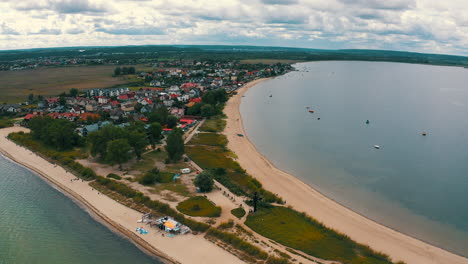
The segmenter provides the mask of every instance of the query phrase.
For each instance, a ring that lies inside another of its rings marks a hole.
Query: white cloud
[[[188,44],[232,44],[289,46],[319,48],[375,48],[468,55],[468,2],[464,0],[438,1],[426,0],[260,0],[245,1],[241,0],[161,0],[156,1],[132,0],[107,1],[101,0],[3,0],[0,5],[0,49],[28,48],[34,47],[89,45]]]

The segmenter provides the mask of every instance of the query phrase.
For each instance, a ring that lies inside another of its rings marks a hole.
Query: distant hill
[[[191,59],[208,60],[212,59],[223,60],[264,59],[280,59],[306,61],[339,60],[385,61],[456,66],[468,66],[468,57],[462,56],[420,53],[384,50],[351,49],[333,50],[282,47],[248,46],[210,45],[145,45],[143,46],[121,46],[113,47],[105,46],[83,47],[45,48],[16,50],[0,51],[0,63],[10,63],[15,61],[42,58],[78,58],[112,60],[117,60],[130,63],[147,59],[151,60],[155,59],[176,60]]]

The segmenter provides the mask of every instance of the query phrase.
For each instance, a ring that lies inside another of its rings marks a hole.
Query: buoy
[[[371,122],[368,120],[367,119],[366,124],[369,124]]]
[[[423,131],[422,136],[426,136],[427,134],[428,133],[424,132]]]
[[[316,119],[318,120],[322,119],[320,118],[320,117]]]

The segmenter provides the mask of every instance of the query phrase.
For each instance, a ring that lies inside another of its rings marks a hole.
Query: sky
[[[126,0],[0,0],[0,50],[31,48],[79,46],[102,46],[175,44],[179,45],[200,44],[243,45],[294,47],[326,49],[380,49],[461,55],[468,56],[468,0],[288,0]]]

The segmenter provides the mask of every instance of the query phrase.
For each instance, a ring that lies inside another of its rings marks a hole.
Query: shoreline
[[[71,199],[82,209],[89,213],[92,218],[108,227],[112,233],[113,232],[127,239],[146,254],[152,257],[156,258],[164,263],[191,263],[196,260],[199,263],[231,263],[244,263],[233,255],[210,242],[200,235],[194,235],[190,234],[173,238],[158,236],[157,229],[149,229],[150,233],[144,236],[139,235],[132,230],[139,225],[136,221],[141,218],[141,213],[136,211],[121,204],[105,195],[100,195],[85,181],[69,182],[76,176],[68,172],[60,166],[56,166],[29,150],[10,141],[6,137],[10,132],[28,131],[28,129],[20,127],[10,127],[8,128],[0,129],[0,154],[11,161],[29,170],[45,181],[45,182]],[[193,244],[198,245],[196,249],[201,250],[195,254],[183,249],[188,248]]]
[[[240,107],[242,95],[255,85],[272,78],[263,78],[250,82],[238,90],[238,94],[231,98],[227,103],[224,112],[227,117],[226,128],[223,133],[228,137],[228,148],[236,154],[238,163],[250,174],[260,181],[265,188],[277,194],[288,202],[295,209],[301,212],[305,212],[327,226],[348,236],[355,241],[369,246],[373,249],[389,255],[393,261],[402,260],[409,264],[416,263],[438,263],[442,264],[449,263],[457,264],[468,263],[468,259],[399,232],[374,221],[344,206],[329,198],[294,176],[279,169],[257,150],[255,146],[246,135],[240,111]],[[242,133],[245,137],[237,137],[237,133]]]

